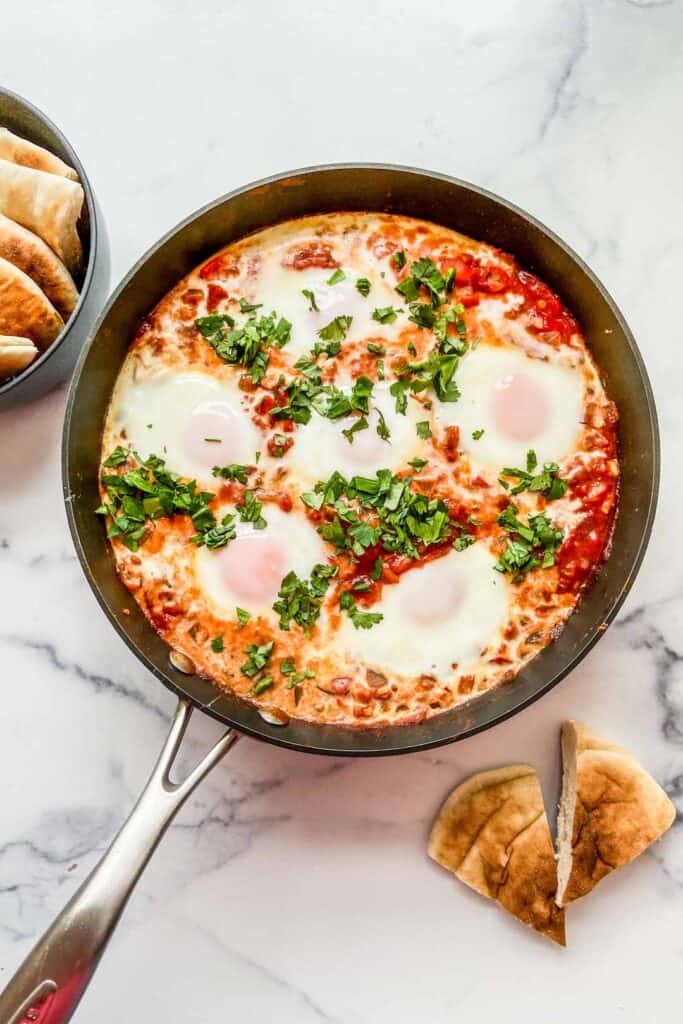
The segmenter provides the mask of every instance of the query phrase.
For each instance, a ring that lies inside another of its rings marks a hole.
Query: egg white
[[[356,629],[348,618],[344,617],[338,640],[353,660],[365,663],[379,671],[391,671],[408,677],[432,673],[443,679],[453,679],[456,670],[462,672],[475,665],[486,645],[496,644],[508,616],[509,586],[506,579],[494,569],[495,560],[484,544],[476,543],[462,552],[453,551],[441,558],[404,573],[397,584],[384,586],[381,600],[372,606],[372,611],[383,613],[383,620],[369,629]],[[448,602],[452,594],[459,595],[459,600]]]
[[[497,471],[506,466],[524,467],[528,449],[534,449],[540,461],[559,461],[573,451],[582,425],[584,394],[584,381],[581,371],[560,360],[542,360],[530,357],[517,348],[496,346],[483,343],[463,356],[455,378],[462,394],[455,403],[434,402],[436,421],[442,428],[455,423],[460,429],[460,446],[476,463]],[[536,436],[527,440],[516,440],[500,432],[492,418],[491,405],[496,388],[505,386],[505,380],[519,373],[532,381],[544,395],[549,412],[549,420],[545,428]],[[484,435],[475,440],[472,434],[482,430]]]
[[[235,379],[216,379],[201,371],[180,371],[164,368],[138,379],[122,381],[117,390],[109,419],[115,432],[125,431],[126,442],[145,459],[152,453],[164,458],[170,471],[198,480],[202,485],[215,485],[211,467],[231,463],[253,463],[256,451],[263,446],[263,437],[244,411],[242,396]],[[207,428],[211,440],[204,440],[203,423],[208,423]],[[192,445],[188,441],[189,431],[196,435]]]
[[[355,475],[373,476],[380,469],[386,468],[394,472],[425,451],[425,442],[417,437],[416,422],[426,416],[415,402],[409,400],[406,414],[396,413],[395,400],[389,390],[389,382],[375,383],[370,403],[370,412],[367,418],[368,428],[353,434],[351,443],[341,431],[350,429],[357,420],[353,417],[330,420],[313,412],[310,423],[297,426],[294,445],[288,454],[288,466],[296,478],[309,483],[327,479],[336,470],[348,477]],[[390,435],[388,440],[381,439],[377,433],[379,415],[377,409],[382,413]],[[347,381],[338,385],[349,392],[353,382]]]
[[[236,518],[235,525],[236,537],[225,548],[214,550],[198,548],[195,557],[195,575],[197,583],[203,595],[218,614],[234,617],[236,605],[255,615],[266,615],[270,612],[282,579],[292,570],[301,578],[308,577],[315,564],[325,563],[327,554],[324,543],[303,513],[295,511],[286,514],[274,504],[263,503],[262,513],[267,522],[266,529],[256,530],[252,523],[243,523]],[[222,569],[223,556],[230,548],[233,553],[242,545],[263,544],[276,543],[283,553],[283,564],[278,579],[274,580],[273,589],[267,600],[259,601],[247,598],[239,590],[239,586],[231,588]],[[234,513],[234,507],[226,505],[217,510],[217,518],[222,518],[227,513]]]
[[[263,304],[263,311],[274,310],[292,323],[291,338],[282,351],[294,361],[311,350],[318,339],[318,332],[338,316],[351,316],[351,324],[345,337],[344,345],[367,338],[391,339],[397,337],[407,322],[407,313],[402,299],[391,284],[370,267],[360,272],[344,267],[345,279],[333,285],[327,283],[335,270],[313,267],[301,270],[282,265],[283,250],[276,249],[265,257],[257,279],[253,296],[249,300]],[[371,319],[374,309],[388,306],[403,310],[393,324],[381,324]],[[356,288],[358,277],[367,277],[371,282],[370,294],[365,298]],[[313,292],[318,310],[311,308],[310,300],[302,293],[304,289]]]

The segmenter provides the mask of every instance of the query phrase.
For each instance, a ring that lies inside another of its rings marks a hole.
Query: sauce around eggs
[[[362,725],[416,722],[513,678],[522,666],[556,636],[608,551],[618,497],[617,414],[575,320],[548,287],[502,252],[430,223],[392,215],[339,213],[307,218],[258,232],[216,254],[180,282],[149,315],[133,340],[113,394],[103,436],[102,508],[120,576],[163,639],[190,658],[201,675],[261,706],[313,721]]]

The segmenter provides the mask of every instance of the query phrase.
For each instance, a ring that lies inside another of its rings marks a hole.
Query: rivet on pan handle
[[[102,859],[33,949],[0,996],[0,1023],[5,1024],[62,1024],[71,1019],[135,885],[157,845],[176,813],[196,786],[227,752],[240,735],[228,729],[182,783],[171,782],[170,772],[191,716],[191,704],[181,698],[163,749],[139,800]]]

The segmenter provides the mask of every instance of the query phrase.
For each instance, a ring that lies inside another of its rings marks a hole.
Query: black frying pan
[[[142,797],[105,857],[25,962],[0,999],[0,1021],[38,1020],[42,1024],[60,1024],[70,1017],[92,973],[129,894],[166,826],[195,785],[237,739],[238,731],[287,747],[325,754],[376,755],[414,751],[460,739],[500,722],[542,695],[567,674],[592,647],[616,613],[633,582],[647,544],[655,511],[659,473],[659,444],[656,415],[649,381],[634,339],[614,303],[594,275],[564,243],[526,213],[492,194],[446,176],[384,165],[337,165],[301,170],[263,180],[225,196],[188,218],[158,243],[131,270],[109,302],[76,369],[66,415],[63,453],[64,491],[70,527],[82,567],[105,613],[137,657],[181,699],[171,733]],[[216,690],[208,681],[179,673],[168,661],[168,646],[157,636],[118,578],[100,521],[92,513],[99,503],[97,484],[101,428],[114,382],[140,319],[189,271],[215,251],[249,233],[290,218],[335,210],[386,211],[427,219],[507,250],[557,292],[577,318],[607,380],[608,389],[620,410],[621,511],[616,524],[612,554],[558,640],[543,650],[512,682],[420,724],[371,730],[291,721],[281,725],[239,698]],[[169,782],[169,772],[193,705],[231,727],[198,768],[180,786]],[[32,1007],[40,1016],[24,1016]]]

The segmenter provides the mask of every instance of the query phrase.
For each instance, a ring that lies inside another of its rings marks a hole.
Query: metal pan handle
[[[170,772],[191,716],[191,704],[181,699],[164,746],[146,786],[131,813],[102,859],[32,950],[0,996],[0,1024],[62,1024],[71,1019],[135,885],[166,829],[181,806],[200,781],[217,764],[238,738],[238,734],[230,729],[223,735],[183,782],[171,782]]]

